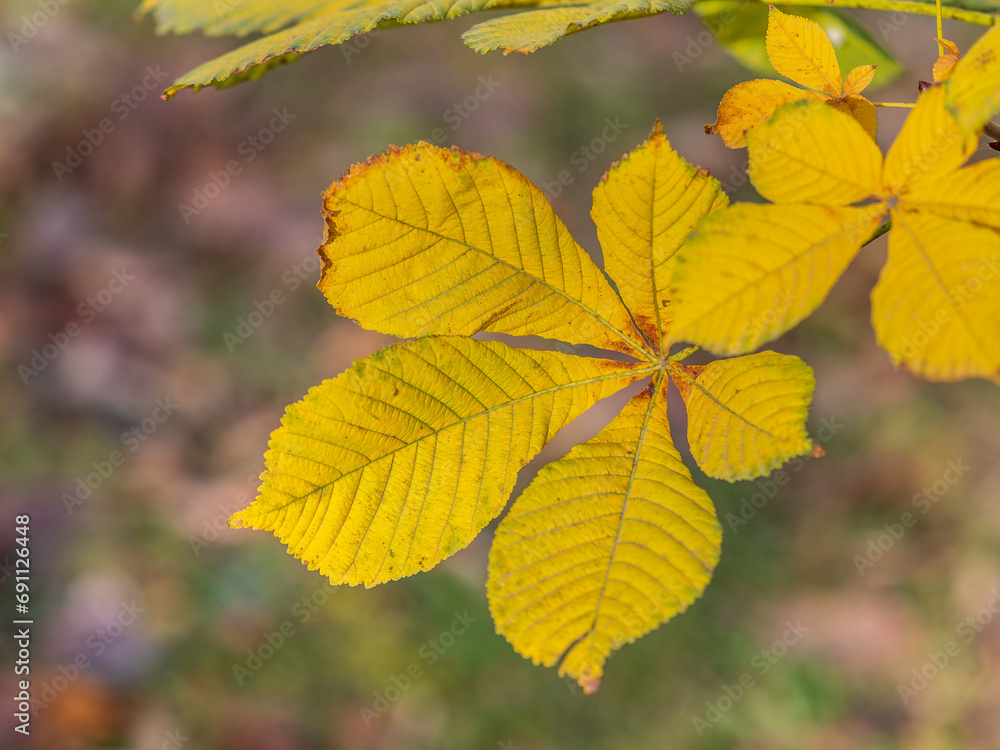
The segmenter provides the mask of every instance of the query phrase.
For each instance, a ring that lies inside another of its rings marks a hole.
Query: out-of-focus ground
[[[672,55],[703,31],[697,17],[661,17],[580,33],[532,56],[475,55],[458,40],[470,19],[382,32],[362,47],[326,48],[250,84],[159,100],[168,79],[231,47],[229,40],[155,36],[149,20],[133,24],[131,2],[63,5],[16,51],[6,35],[43,6],[17,0],[0,8],[0,267],[0,562],[4,563],[0,650],[2,747],[253,750],[370,749],[889,749],[997,748],[1000,738],[1000,596],[1000,390],[983,382],[933,386],[896,371],[873,343],[867,298],[885,254],[884,240],[867,247],[816,315],[773,346],[805,358],[819,380],[809,427],[827,453],[822,459],[793,462],[772,479],[730,485],[695,475],[715,499],[725,532],[722,561],[707,592],[688,612],[610,658],[600,692],[587,698],[555,672],[523,660],[492,630],[484,588],[490,532],[432,572],[369,590],[333,587],[293,559],[271,535],[226,529],[226,516],[252,499],[266,443],[286,404],[390,340],[337,317],[316,289],[321,191],[357,160],[444,129],[444,143],[498,156],[544,185],[568,169],[573,179],[553,203],[587,249],[598,250],[589,212],[591,190],[611,162],[643,140],[659,116],[678,151],[738,189],[745,159],[702,131],[727,87],[753,77],[711,43],[681,71]],[[13,560],[16,514],[31,514],[32,693],[40,702],[29,741],[14,732]],[[910,19],[885,39],[911,69],[877,99],[910,101],[935,56],[932,19]],[[597,406],[543,453],[547,461],[595,433],[623,400]],[[107,118],[101,143],[67,172],[69,153]],[[882,111],[880,142],[888,143],[903,114]],[[965,45],[979,31],[948,24],[945,32]],[[239,169],[218,192],[209,187],[232,160]],[[674,432],[683,444],[683,409],[673,403]],[[196,190],[215,196],[192,214]],[[859,15],[877,35],[878,13]]]

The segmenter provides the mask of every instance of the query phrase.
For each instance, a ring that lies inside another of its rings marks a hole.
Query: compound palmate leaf
[[[272,437],[258,499],[230,523],[272,531],[305,563],[339,583],[374,585],[425,570],[463,547],[503,509],[519,471],[560,429],[601,398],[640,379],[652,381],[598,436],[543,470],[498,526],[487,591],[498,629],[528,659],[559,667],[590,692],[598,687],[607,655],[682,611],[703,592],[719,555],[720,531],[712,503],[694,483],[672,441],[666,411],[666,388],[678,382],[699,429],[691,434],[697,463],[713,477],[755,477],[812,448],[804,427],[813,386],[811,370],[796,358],[768,352],[691,369],[679,363],[690,351],[668,354],[675,339],[670,298],[676,258],[693,226],[728,203],[717,181],[677,156],[657,123],[650,138],[609,170],[595,191],[593,213],[608,270],[622,297],[560,223],[543,194],[511,167],[494,159],[423,143],[389,151],[351,169],[323,197],[327,226],[320,288],[338,312],[380,332],[414,338],[356,362],[351,370],[318,386],[290,408]],[[527,349],[469,337],[480,331],[539,336],[607,350],[611,360]],[[713,404],[691,397],[695,389]]]
[[[707,217],[680,254],[673,289],[677,335],[721,353],[739,354],[775,338],[817,308],[839,275],[884,220],[891,219],[888,260],[872,293],[872,321],[879,342],[894,362],[927,379],[948,381],[980,376],[1000,383],[1000,213],[996,205],[1000,161],[962,167],[975,150],[986,111],[972,99],[955,100],[946,83],[923,92],[883,161],[877,147],[856,120],[819,103],[803,102],[783,105],[769,122],[747,134],[751,181],[772,204],[738,204]],[[995,87],[1000,85],[1000,68],[983,65],[975,69],[988,72]],[[961,124],[951,113],[949,103],[965,114]],[[957,66],[953,76],[961,87],[966,79]],[[985,36],[995,46],[1000,40],[992,31]],[[980,48],[979,59],[989,58]]]

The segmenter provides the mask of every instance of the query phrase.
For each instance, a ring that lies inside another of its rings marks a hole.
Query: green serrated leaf
[[[669,11],[675,14],[685,13],[694,0],[601,0],[579,7],[541,9],[498,17],[478,24],[462,35],[463,41],[472,49],[482,53],[499,49],[508,52],[530,53],[549,45],[570,34],[610,22],[633,19]]]
[[[153,13],[159,33],[185,33],[199,29],[209,35],[264,33],[260,38],[207,62],[179,78],[166,92],[167,99],[186,86],[197,90],[209,84],[221,89],[245,80],[258,78],[269,69],[322,46],[345,43],[357,35],[408,24],[451,19],[477,11],[496,9],[531,9],[481,23],[466,34],[466,44],[482,52],[494,49],[529,52],[550,44],[570,33],[611,22],[668,12],[684,13],[693,0],[601,0],[583,5],[571,0],[354,0],[347,2],[320,2],[316,0],[297,0],[282,4],[267,0],[216,0],[210,3],[193,0],[145,0],[139,10],[139,14]]]

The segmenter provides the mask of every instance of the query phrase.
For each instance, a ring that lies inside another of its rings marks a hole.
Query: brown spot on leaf
[[[655,344],[659,341],[659,332],[657,328],[655,320],[649,316],[635,313],[634,317],[636,325],[649,341]]]
[[[988,48],[984,50],[974,58],[974,69],[979,69],[986,68],[994,62],[995,56],[995,51]]]
[[[496,310],[487,318],[482,321],[479,326],[479,330],[486,330],[497,321],[501,319],[517,306],[517,302],[512,300],[500,308]]]
[[[694,381],[699,377],[704,367],[700,365],[687,365],[672,363],[671,379],[683,398],[687,399]]]

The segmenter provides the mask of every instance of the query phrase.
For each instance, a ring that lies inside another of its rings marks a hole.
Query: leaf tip
[[[246,508],[237,512],[230,516],[227,523],[230,529],[235,529],[249,528],[253,525],[246,519],[245,515],[249,508]]]
[[[597,691],[601,682],[600,677],[592,677],[585,674],[578,677],[578,683],[581,687],[585,695],[591,695]]]

